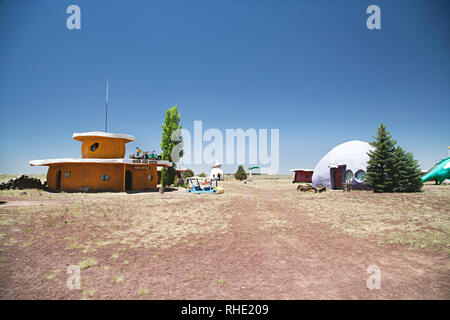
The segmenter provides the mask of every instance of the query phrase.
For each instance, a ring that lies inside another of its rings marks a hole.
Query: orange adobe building
[[[82,159],[76,159],[67,158],[59,159],[35,160],[28,162],[32,166],[48,166],[47,182],[48,190],[76,192],[151,190],[157,189],[158,176],[156,167],[172,167],[172,162],[161,160],[131,159],[125,159],[125,144],[135,140],[133,136],[125,134],[116,134],[105,132],[87,132],[85,133],[74,133],[72,139],[82,142],[81,149]]]

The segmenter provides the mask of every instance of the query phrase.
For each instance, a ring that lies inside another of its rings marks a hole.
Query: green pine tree
[[[396,172],[394,182],[394,192],[417,192],[421,191],[423,183],[420,178],[421,176],[421,170],[416,159],[415,161],[413,155],[414,154],[405,152],[401,147],[397,147],[395,151],[394,160],[394,167]]]
[[[399,146],[395,148],[394,155],[393,160],[394,158],[393,184],[393,192],[405,192],[406,187],[408,184],[408,177],[407,179],[408,171],[408,158],[406,152]]]
[[[162,155],[162,160],[166,160],[172,162],[176,159],[172,159],[172,153],[175,147],[180,143],[182,143],[182,138],[176,141],[172,141],[172,134],[177,130],[181,130],[182,127],[180,123],[180,114],[177,109],[176,105],[166,111],[165,120],[164,124],[162,126],[162,130],[161,147],[163,152]],[[163,187],[173,185],[176,174],[176,163],[173,163],[173,166],[169,168],[163,167],[161,171],[161,183]],[[183,152],[179,149],[179,156],[181,157]]]
[[[421,178],[422,172],[419,165],[417,160],[415,160],[413,154],[409,152],[405,154],[407,166],[405,172],[405,177],[404,182],[403,192],[420,192],[423,185]]]
[[[376,149],[369,152],[369,158],[366,176],[365,175],[366,184],[376,192],[419,192],[423,184],[421,180],[421,171],[417,161],[412,154],[405,151],[399,146],[395,147],[396,142],[391,137],[385,126],[381,123],[374,141],[370,144]]]
[[[237,170],[234,176],[236,177],[234,178],[241,181],[247,179],[247,175],[242,165],[240,165]]]
[[[375,192],[393,192],[396,175],[394,166],[395,140],[393,140],[390,134],[382,122],[378,128],[376,137],[372,137],[376,140],[370,143],[375,149],[368,152],[369,158],[365,179],[367,186],[371,188]]]

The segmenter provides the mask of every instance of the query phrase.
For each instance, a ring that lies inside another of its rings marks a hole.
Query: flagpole
[[[106,86],[106,105],[105,109],[106,107],[105,114],[105,132],[107,132],[107,126],[108,110],[108,81],[107,79]]]

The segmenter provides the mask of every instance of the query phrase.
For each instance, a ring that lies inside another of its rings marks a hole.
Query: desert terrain
[[[182,187],[161,195],[157,192],[125,193],[55,193],[39,190],[6,190],[0,192],[0,299],[450,299],[450,186],[426,184],[420,194],[376,194],[365,191],[328,191],[321,193],[297,192],[290,176],[256,177],[254,185],[228,179],[220,184],[226,190],[222,195],[188,194]],[[369,276],[367,267],[376,265],[381,273],[380,289],[368,290],[366,282]],[[80,267],[81,283],[80,289],[69,289],[66,284],[69,276],[67,268],[74,265]]]

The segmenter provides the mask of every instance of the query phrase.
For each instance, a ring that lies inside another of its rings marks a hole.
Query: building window
[[[99,143],[95,143],[91,145],[90,150],[92,151],[96,151],[98,149],[99,145]]]
[[[71,171],[65,171],[64,173],[64,177],[67,178],[69,178],[71,175]]]
[[[353,172],[351,170],[347,170],[345,174],[345,180],[346,182],[350,182],[353,178]]]
[[[153,176],[151,173],[148,177],[149,180],[153,180]]]
[[[100,176],[101,181],[108,181],[110,180],[110,176],[106,174],[104,174]]]
[[[364,181],[365,173],[363,170],[360,170],[356,172],[355,177],[358,182],[362,182]]]

